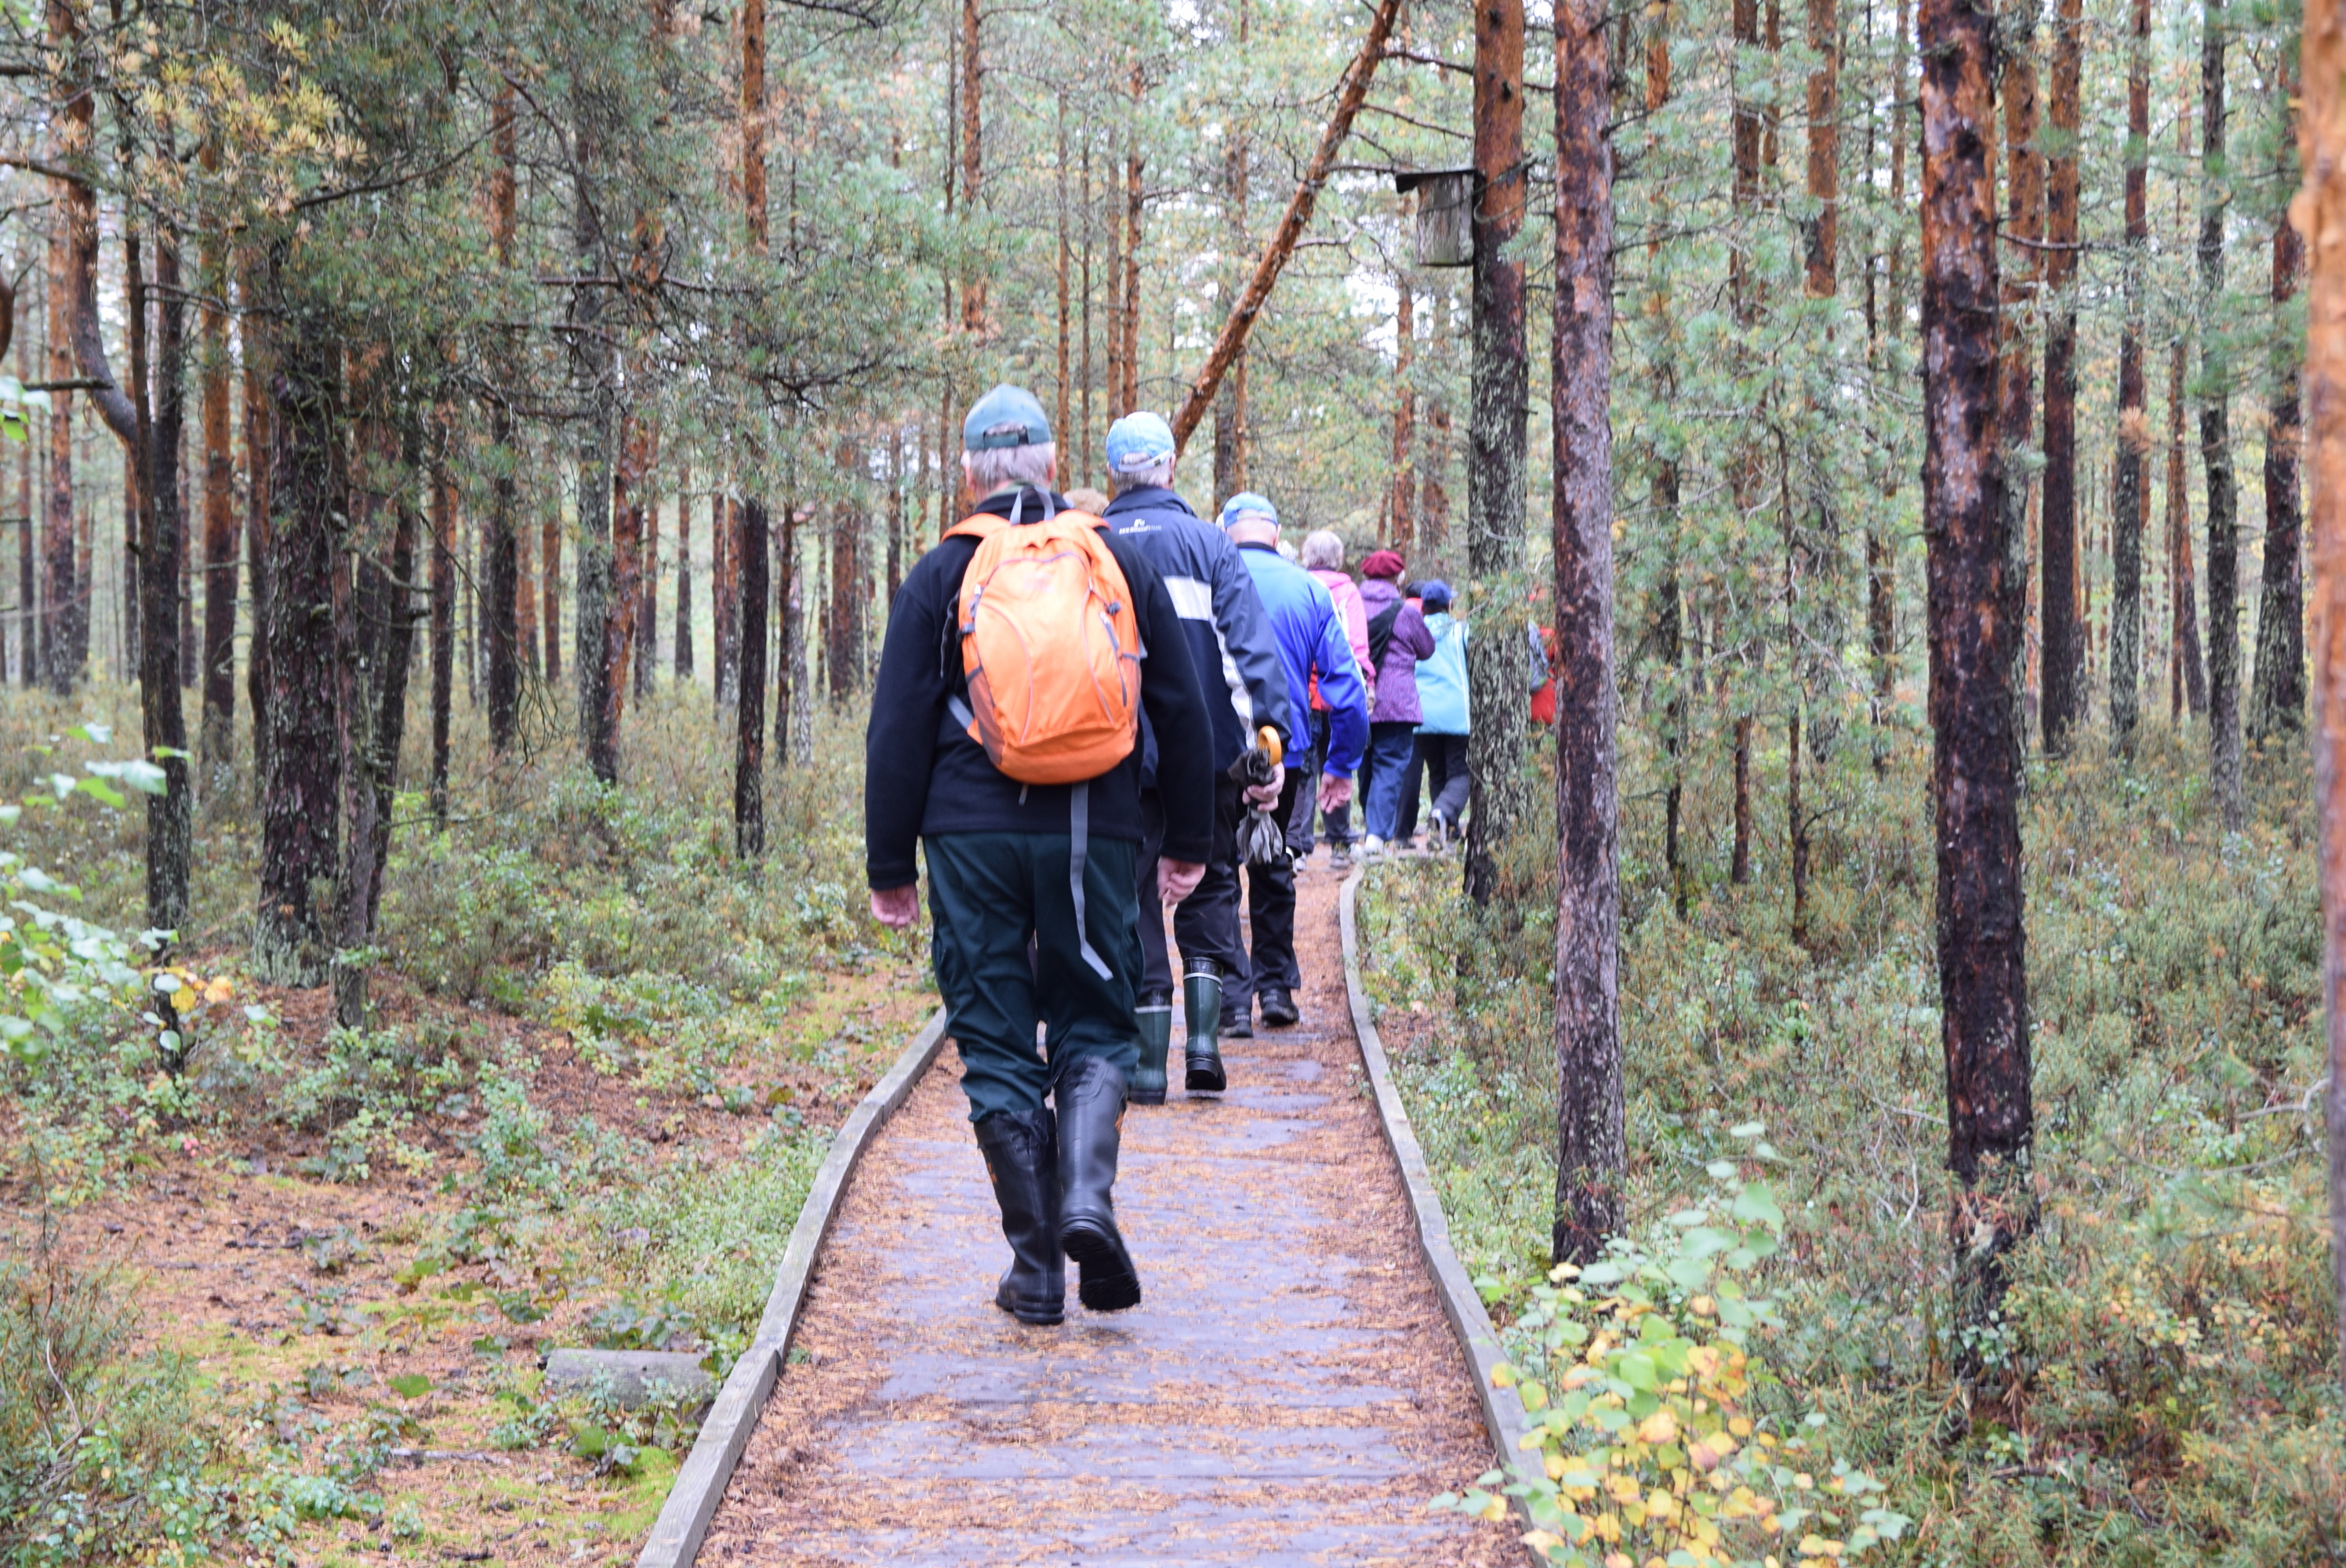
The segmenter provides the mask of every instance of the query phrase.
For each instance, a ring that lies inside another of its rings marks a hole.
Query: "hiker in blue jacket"
[[[892,927],[910,926],[917,914],[916,845],[925,851],[933,925],[933,967],[964,1066],[963,1085],[1015,1257],[998,1285],[995,1304],[1027,1323],[1059,1323],[1064,1307],[1064,1256],[1079,1263],[1081,1300],[1095,1311],[1137,1306],[1141,1286],[1112,1213],[1121,1116],[1136,1064],[1133,995],[1141,967],[1133,868],[1142,839],[1139,746],[1102,774],[1079,783],[1026,784],[1001,771],[970,728],[972,696],[962,648],[960,596],[979,540],[956,531],[920,557],[892,602],[867,728],[865,792],[867,871],[873,916]],[[1160,896],[1178,903],[1203,873],[1212,817],[1209,724],[1180,621],[1163,581],[1138,551],[1109,533],[1104,541],[1129,594],[1140,643],[1142,711],[1159,743]],[[1056,451],[1040,402],[1022,389],[1001,385],[978,401],[964,421],[963,467],[981,514],[1038,523],[1066,505],[1053,491]]]
[[[1272,504],[1256,493],[1242,493],[1226,501],[1218,518],[1250,574],[1272,631],[1286,679],[1290,713],[1308,714],[1311,682],[1315,675],[1329,715],[1327,752],[1316,777],[1310,748],[1287,750],[1281,797],[1275,813],[1292,856],[1309,855],[1317,806],[1348,804],[1369,731],[1366,692],[1344,628],[1327,588],[1308,572],[1278,554],[1280,524]],[[1245,984],[1224,983],[1224,1035],[1250,1037],[1251,1002],[1259,998],[1262,1021],[1268,1026],[1285,1027],[1300,1020],[1293,994],[1302,983],[1294,951],[1295,869],[1291,858],[1272,865],[1247,866],[1253,951]]]
[[[1182,625],[1210,720],[1216,812],[1205,877],[1174,912],[1174,935],[1184,959],[1185,1087],[1191,1092],[1221,1092],[1228,1083],[1217,1039],[1223,1006],[1223,976],[1246,973],[1248,961],[1239,935],[1235,837],[1239,819],[1250,809],[1249,788],[1229,771],[1262,727],[1272,728],[1287,745],[1292,737],[1283,670],[1250,574],[1226,535],[1203,521],[1171,487],[1178,453],[1172,433],[1161,415],[1141,411],[1114,422],[1106,437],[1106,462],[1117,494],[1103,514],[1119,538],[1147,558],[1164,580]],[[1143,968],[1137,1014],[1140,1035],[1139,1064],[1131,1094],[1135,1105],[1162,1104],[1168,1089],[1166,1061],[1170,1041],[1172,978],[1160,906],[1153,895],[1164,819],[1152,778],[1143,777],[1141,803],[1145,833],[1137,871]],[[1260,786],[1264,804],[1276,800],[1276,786]]]

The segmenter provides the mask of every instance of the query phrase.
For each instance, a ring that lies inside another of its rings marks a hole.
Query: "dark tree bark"
[[[1879,357],[1886,364],[1888,345],[1902,330],[1907,133],[1905,73],[1910,56],[1907,0],[1896,0],[1895,40],[1891,62],[1892,97],[1890,158],[1890,203],[1893,222],[1890,250],[1886,260],[1881,327],[1874,334]],[[1878,728],[1885,721],[1894,698],[1897,677],[1895,630],[1895,545],[1888,531],[1877,525],[1869,525],[1866,537],[1868,580],[1868,644],[1872,670],[1872,720]],[[1902,466],[1893,456],[1882,465],[1882,491],[1884,502],[1893,501],[1901,488]],[[1887,772],[1888,749],[1877,740],[1872,758],[1877,775]]]
[[[2203,329],[2200,339],[2203,398],[2199,412],[2199,434],[2207,495],[2208,659],[2210,782],[2222,826],[2228,831],[2239,831],[2246,822],[2240,731],[2237,494],[2229,431],[2229,367],[2220,331]],[[2197,250],[2206,311],[2218,310],[2223,285],[2224,225],[2229,203],[2227,192],[2225,73],[2226,26],[2213,0],[2204,9],[2201,67],[2202,109],[2202,220]]]
[[[589,733],[586,759],[597,778],[607,785],[617,783],[619,740],[626,697],[629,687],[635,635],[639,623],[646,504],[644,491],[655,457],[655,435],[647,421],[632,410],[622,421],[620,460],[614,473],[610,499],[611,520],[608,597],[603,620],[605,641],[596,656],[602,670],[597,694],[604,706],[600,721]]]
[[[549,686],[558,685],[563,677],[562,641],[562,617],[563,586],[561,572],[562,532],[558,517],[549,514],[542,523],[538,556],[539,562],[540,625],[543,640],[543,673]]]
[[[1760,308],[1751,273],[1752,223],[1759,206],[1760,172],[1768,118],[1745,84],[1741,66],[1738,66],[1731,104],[1731,208],[1737,224],[1730,246],[1729,289],[1730,308],[1743,344],[1751,342]],[[1739,710],[1732,724],[1733,833],[1730,858],[1730,884],[1740,886],[1749,881],[1751,844],[1750,760],[1753,721],[1750,713]],[[1729,459],[1730,486],[1738,517],[1749,519],[1754,509],[1759,479],[1756,445],[1747,437]],[[1730,25],[1739,57],[1760,43],[1759,0],[1731,0]]]
[[[255,799],[265,800],[269,770],[269,742],[271,728],[265,703],[270,687],[270,671],[268,566],[273,552],[270,485],[274,463],[273,404],[265,332],[257,311],[248,310],[239,326],[242,361],[244,430],[247,484],[245,541],[250,628],[246,669],[247,707],[250,714]],[[242,285],[247,306],[254,304],[254,273],[246,272]]]
[[[1690,890],[1682,840],[1686,732],[1683,586],[1680,576],[1680,473],[1676,459],[1658,449],[1652,452],[1651,504],[1658,537],[1669,541],[1655,590],[1652,633],[1654,649],[1666,668],[1670,689],[1663,718],[1667,773],[1665,784],[1665,863],[1675,912],[1681,921],[1688,915]],[[1663,264],[1659,230],[1668,223],[1669,198],[1666,188],[1655,189],[1657,236],[1647,244],[1647,272],[1652,283],[1645,309],[1658,327],[1658,347],[1654,372],[1662,397],[1672,397],[1678,385],[1675,353],[1677,340],[1667,271]],[[1658,158],[1661,137],[1657,119],[1671,97],[1670,5],[1664,4],[1648,12],[1649,26],[1645,57],[1644,104],[1647,116],[1647,153]]]
[[[184,507],[178,453],[184,429],[185,307],[177,237],[166,234],[158,245],[155,403],[144,454],[149,503],[140,556],[142,596],[151,612],[144,616],[139,668],[147,753],[164,769],[165,792],[147,797],[146,920],[151,929],[179,932],[187,919],[191,839],[190,777],[186,754],[188,739],[181,697],[180,620],[174,608],[178,595],[185,543]]]
[[[1480,905],[1500,892],[1497,854],[1523,813],[1521,770],[1529,668],[1525,596],[1517,580],[1524,559],[1527,376],[1524,263],[1504,254],[1525,219],[1527,180],[1523,130],[1524,7],[1521,0],[1489,0],[1476,8],[1474,84],[1474,332],[1471,378],[1468,564],[1474,593],[1469,666],[1471,812],[1464,870],[1464,891]]]
[[[454,687],[456,535],[455,490],[445,464],[449,436],[444,422],[436,427],[431,467],[432,547],[430,572],[431,663],[432,668],[430,809],[436,829],[445,831],[449,812],[450,733]]]
[[[1936,924],[1952,1171],[1957,1179],[1949,1233],[1956,1247],[1956,1323],[1964,1329],[1987,1325],[2006,1288],[2005,1256],[2034,1222],[2027,1186],[2033,1128],[2023,921],[2014,697],[2009,677],[2023,598],[2007,555],[2003,443],[1998,429],[1998,282],[1993,166],[1994,20],[1980,0],[1922,0],[1917,31],[1923,65],[1923,476],[1936,834]],[[1977,1351],[1963,1349],[1957,1364],[1968,1381],[1979,1372]]]
[[[519,568],[515,527],[517,446],[512,402],[518,373],[508,345],[501,344],[496,385],[489,395],[491,484],[485,544],[485,603],[484,606],[487,703],[492,749],[502,757],[513,745],[519,718],[520,673],[518,608]],[[492,133],[495,156],[489,180],[489,226],[492,247],[501,270],[511,267],[515,222],[517,144],[512,87],[501,87],[493,112]],[[583,188],[579,206],[579,249],[587,254],[595,238]],[[582,528],[587,512],[581,506]]]
[[[736,551],[740,524],[737,514],[738,504],[721,494],[712,494],[710,504],[713,691],[719,709],[730,708],[738,699],[738,615],[740,593]]]
[[[1603,0],[1561,0],[1555,20],[1556,154],[1554,321],[1552,341],[1554,615],[1556,629],[1557,899],[1554,1029],[1559,1083],[1557,1182],[1552,1246],[1556,1260],[1589,1264],[1624,1224],[1627,1156],[1618,1010],[1619,891],[1613,627],[1612,457],[1609,410],[1613,266],[1609,76]]]
[[[736,769],[734,805],[737,856],[754,860],[764,854],[763,781],[766,718],[767,610],[770,591],[768,524],[763,504],[751,499],[738,505],[739,531],[731,555],[739,569]]]
[[[2149,46],[2149,0],[2132,0],[2129,11],[2127,140],[2124,154],[2125,249],[2123,255],[2123,314],[2118,368],[2118,438],[2113,464],[2112,589],[2108,675],[2110,718],[2114,739],[2122,754],[2132,757],[2140,718],[2143,612],[2142,547],[2147,523],[2147,456],[2149,442],[2144,347],[2145,312],[2144,278],[2148,236],[2147,196]]]
[[[692,615],[691,506],[688,474],[686,485],[680,486],[678,513],[678,536],[676,544],[676,606],[673,635],[672,670],[678,686],[689,684],[695,673],[694,626]]]
[[[337,718],[333,618],[336,521],[349,504],[341,444],[336,338],[317,313],[287,300],[272,385],[274,446],[266,611],[268,764],[263,801],[262,856],[254,958],[257,974],[268,983],[314,987],[326,975],[325,932],[315,893],[336,877],[342,777]],[[271,259],[272,273],[283,266],[280,255]]]
[[[2063,755],[2086,713],[2085,632],[2078,619],[2079,580],[2076,506],[2076,304],[2073,290],[2078,234],[2080,95],[2082,0],[2059,0],[2053,40],[2049,117],[2055,148],[2048,162],[2044,285],[2049,306],[2045,346],[2041,601],[2042,652],[2041,720],[2043,744],[2047,755]]]
[[[2270,418],[2264,463],[2266,516],[2254,679],[2248,718],[2249,736],[2261,743],[2303,729],[2306,697],[2300,541],[2300,403],[2297,338],[2288,304],[2297,293],[2304,256],[2303,241],[2284,209],[2274,219],[2270,290],[2274,311]],[[2284,82],[2283,101],[2296,99],[2297,83],[2293,79]]]
[[[374,842],[365,910],[365,929],[370,943],[378,929],[380,907],[393,832],[394,799],[403,746],[408,687],[412,672],[417,613],[414,606],[415,555],[421,523],[412,491],[404,489],[396,500],[388,572],[373,560],[369,561],[380,578],[377,593],[382,617],[377,631],[380,650],[375,661],[380,681],[374,695],[374,741],[372,762]],[[410,476],[421,471],[420,430],[411,429],[405,441],[404,467]]]
[[[203,288],[209,300],[201,309],[201,435],[204,456],[204,622],[201,662],[203,702],[199,751],[209,791],[217,791],[232,777],[234,766],[235,626],[237,614],[239,531],[233,507],[234,477],[227,313],[221,304],[227,294],[226,254],[219,239],[207,239],[203,255]]]
[[[615,436],[619,423],[614,354],[602,331],[606,290],[585,286],[573,290],[571,304],[573,374],[579,403],[586,414],[580,425],[577,467],[575,664],[579,742],[591,769],[605,784],[616,782],[616,736],[607,728],[613,718],[612,669],[607,654],[614,614],[613,555]],[[600,265],[600,221],[582,176],[576,195],[574,243],[582,263],[590,270]]]

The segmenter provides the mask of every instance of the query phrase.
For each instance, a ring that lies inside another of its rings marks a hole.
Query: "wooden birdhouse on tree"
[[[1396,173],[1395,187],[1400,193],[1417,192],[1415,239],[1416,263],[1422,267],[1464,267],[1473,264],[1472,214],[1475,169],[1465,168]]]

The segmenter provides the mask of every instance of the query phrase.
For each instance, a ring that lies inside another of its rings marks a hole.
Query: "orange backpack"
[[[962,584],[957,619],[970,700],[952,709],[1000,771],[1026,784],[1073,784],[1104,774],[1135,748],[1140,691],[1140,637],[1128,584],[1099,534],[1099,518],[1067,509],[1028,524],[982,514],[965,519],[947,533],[980,540]]]

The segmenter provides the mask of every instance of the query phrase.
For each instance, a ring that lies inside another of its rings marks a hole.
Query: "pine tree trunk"
[[[804,608],[807,596],[800,549],[800,511],[793,499],[787,506],[779,547],[780,577],[777,585],[782,679],[777,695],[778,724],[783,726],[786,759],[793,769],[812,766],[812,708],[814,687],[810,676]]]
[[[254,958],[257,975],[268,983],[312,987],[326,978],[325,930],[311,891],[336,877],[342,779],[334,678],[334,530],[348,504],[342,458],[335,335],[308,311],[284,315],[273,377],[274,435],[266,605],[268,766],[263,801],[262,856]],[[283,265],[281,255],[271,257],[272,271]]]
[[[2194,718],[2206,714],[2208,706],[2207,677],[2199,634],[2196,588],[2197,574],[2190,531],[2185,435],[2186,345],[2179,333],[2170,350],[2168,392],[2169,421],[2166,507],[2168,539],[2170,596],[2173,621],[2170,685],[2170,718],[2179,720],[2183,700]]]
[[[770,593],[768,524],[762,502],[749,500],[738,504],[739,532],[730,554],[738,575],[737,669],[738,715],[736,727],[735,817],[737,855],[745,860],[758,860],[764,851],[763,784],[767,677],[767,609]]]
[[[2261,743],[2302,730],[2306,705],[2303,589],[2300,561],[2299,352],[2288,303],[2296,294],[2304,260],[2303,240],[2284,209],[2273,221],[2270,295],[2274,308],[2274,345],[2270,357],[2270,397],[2263,473],[2266,514],[2254,685],[2249,712],[2249,736]],[[2283,101],[2295,101],[2298,89],[2294,81],[2284,83]]]
[[[1141,251],[1144,217],[1143,158],[1140,148],[1138,118],[1145,82],[1141,66],[1134,64],[1130,79],[1131,106],[1125,168],[1126,197],[1124,257],[1122,381],[1117,396],[1120,412],[1130,412],[1139,407],[1138,389],[1141,333]],[[1177,432],[1177,441],[1186,440],[1186,432]]]
[[[656,435],[641,414],[631,409],[621,420],[619,458],[612,478],[609,586],[603,623],[605,640],[596,656],[601,667],[597,695],[605,706],[587,753],[590,767],[599,780],[615,785],[618,778],[619,743],[625,704],[631,679],[635,636],[639,624],[647,504],[645,490],[655,458]]]
[[[435,426],[434,459],[430,466],[432,545],[430,574],[431,658],[432,670],[430,809],[436,828],[444,832],[449,818],[449,776],[454,678],[456,540],[455,487],[444,463],[450,435],[444,421]]]
[[[1072,316],[1067,172],[1067,115],[1066,89],[1062,86],[1056,97],[1055,132],[1056,140],[1055,208],[1056,240],[1054,280],[1056,293],[1056,340],[1054,435],[1060,444],[1063,484],[1073,482],[1076,452],[1066,444],[1072,433],[1070,371]]]
[[[1554,616],[1556,630],[1557,892],[1554,1035],[1558,1074],[1558,1171],[1552,1241],[1555,1260],[1592,1263],[1624,1224],[1627,1156],[1618,999],[1619,874],[1617,787],[1612,463],[1609,405],[1614,240],[1609,76],[1603,0],[1560,0],[1555,20],[1556,111],[1555,302],[1552,341]]]
[[[47,488],[41,528],[43,573],[39,641],[43,679],[53,695],[69,696],[79,672],[73,659],[72,614],[76,596],[73,472],[74,393],[53,392],[48,419]],[[79,219],[73,186],[67,185],[49,250],[48,374],[51,380],[71,380],[78,373],[73,346],[73,303],[77,285],[72,230]],[[94,210],[87,219],[94,229]]]
[[[676,598],[671,668],[678,686],[689,686],[696,672],[692,606],[691,506],[688,473],[679,490],[676,554]]]
[[[2082,0],[2059,0],[2052,44],[2052,77],[2048,113],[2055,150],[2048,163],[2043,279],[2050,310],[2046,328],[2044,407],[2045,458],[2041,551],[2042,652],[2041,726],[2044,748],[2049,756],[2066,753],[2074,728],[2086,718],[2085,633],[2078,616],[2081,583],[2076,499],[2076,301],[2073,291],[2079,227],[2079,157]]]
[[[1729,300],[1740,343],[1748,348],[1759,318],[1759,301],[1750,270],[1754,219],[1760,204],[1760,180],[1768,119],[1755,98],[1742,90],[1739,77],[1730,107],[1731,149],[1731,209],[1736,222],[1729,254]],[[1732,722],[1733,834],[1730,856],[1730,884],[1739,886],[1749,882],[1751,861],[1750,759],[1753,720],[1748,711],[1738,711]],[[1754,443],[1746,436],[1729,458],[1730,488],[1738,518],[1749,519],[1755,507],[1759,471]],[[1729,24],[1739,51],[1756,48],[1760,41],[1759,0],[1732,0]]]
[[[1497,855],[1523,812],[1521,771],[1529,666],[1523,585],[1527,380],[1524,262],[1504,253],[1522,227],[1526,203],[1522,88],[1525,19],[1522,0],[1492,0],[1475,11],[1474,265],[1474,337],[1470,421],[1468,563],[1473,590],[1469,668],[1471,816],[1463,875],[1465,891],[1484,906],[1501,891]]]
[[[1993,159],[1994,20],[1979,0],[1922,0],[1917,31],[1922,62],[1924,430],[1923,524],[1927,557],[1938,954],[1952,1170],[1957,1179],[1949,1232],[1955,1244],[1955,1323],[1964,1330],[1987,1327],[2006,1289],[2005,1255],[2034,1223],[2027,1180],[2033,1130],[2023,923],[2015,702],[2009,674],[2020,637],[2021,593],[2004,537],[2015,520],[2005,504],[2004,446],[1998,430],[1998,280]],[[1957,1362],[1968,1385],[1981,1371],[1974,1337],[1961,1337]]]
[[[616,737],[609,728],[612,718],[612,670],[607,651],[615,612],[612,550],[615,501],[616,438],[620,421],[617,402],[615,355],[600,328],[606,290],[583,286],[573,290],[571,304],[573,375],[578,403],[583,410],[577,459],[575,664],[579,744],[595,776],[607,785],[617,781]],[[599,218],[581,169],[575,192],[574,243],[582,269],[591,273],[601,267]]]
[[[984,69],[980,0],[962,0],[961,99],[962,200],[964,212],[974,219],[979,209],[983,182],[983,132],[981,108]],[[982,263],[971,267],[963,279],[962,325],[968,333],[983,335],[986,330],[987,280]],[[785,521],[785,535],[790,531]]]
[[[720,711],[729,710],[738,700],[738,613],[740,594],[734,552],[740,527],[736,503],[720,492],[712,494],[710,504],[711,574],[710,611],[712,632],[712,687],[715,702]]]
[[[538,555],[541,633],[544,646],[543,676],[549,687],[558,686],[562,678],[562,579],[560,568],[562,532],[558,516],[550,514],[542,523]]]
[[[1892,108],[1890,155],[1890,202],[1892,229],[1885,272],[1881,331],[1875,335],[1885,364],[1889,342],[1900,335],[1905,317],[1902,298],[1904,243],[1906,231],[1906,66],[1910,56],[1907,0],[1896,0],[1895,43],[1891,63]],[[1872,719],[1877,728],[1885,723],[1894,699],[1897,677],[1895,630],[1895,545],[1887,529],[1871,524],[1867,531],[1869,653],[1872,673]],[[1893,501],[1900,491],[1902,464],[1893,457],[1883,464],[1882,493],[1885,503]],[[1889,751],[1877,738],[1872,760],[1878,776],[1886,773]]]
[[[634,692],[639,705],[652,697],[655,683],[658,624],[658,586],[660,558],[659,498],[648,493],[643,503],[643,535],[639,549],[640,574],[637,595],[634,638]]]
[[[396,497],[390,564],[379,594],[384,615],[380,631],[372,764],[374,844],[365,911],[365,929],[371,944],[379,927],[380,905],[393,833],[394,800],[403,745],[408,685],[413,670],[415,616],[413,585],[419,519],[412,489]],[[410,417],[403,464],[411,477],[421,471],[419,433]]]
[[[2208,704],[2210,784],[2224,830],[2239,831],[2246,822],[2240,733],[2237,496],[2229,431],[2229,368],[2220,331],[2204,329],[2201,334],[2201,379],[2204,390],[2199,413],[2199,433],[2207,496]],[[2225,142],[2225,27],[2212,1],[2205,8],[2201,60],[2202,109],[2202,224],[2197,250],[2206,311],[2218,311],[2224,285],[2224,223],[2229,206]]]
[[[1416,407],[1413,381],[1414,333],[1414,281],[1406,269],[1396,271],[1394,405],[1392,430],[1392,483],[1387,505],[1386,536],[1392,547],[1407,560],[1415,545],[1415,487],[1413,467]]]
[[[529,524],[517,518],[513,533],[515,556],[515,642],[518,682],[525,685],[528,677],[540,671],[542,645],[538,615],[539,593],[532,559],[534,533]]]
[[[255,305],[256,272],[246,270],[241,286],[247,311],[239,323],[243,374],[245,462],[247,481],[245,548],[249,603],[246,687],[253,755],[252,763],[256,802],[265,800],[270,765],[269,741],[273,727],[265,708],[271,684],[269,669],[270,585],[267,574],[273,553],[272,500],[270,491],[274,463],[274,406],[267,364],[268,341]]]
[[[188,916],[191,835],[190,777],[186,754],[188,740],[181,696],[180,618],[172,609],[178,594],[185,542],[185,514],[178,455],[184,429],[185,303],[177,237],[166,234],[158,246],[155,288],[157,301],[155,402],[144,456],[149,479],[148,517],[141,549],[142,595],[149,607],[140,651],[140,677],[146,751],[164,768],[165,792],[147,797],[146,921],[152,930],[181,932]],[[144,307],[146,289],[138,288],[136,308]]]
[[[2124,156],[2125,249],[2123,255],[2123,311],[2118,369],[2118,436],[2114,458],[2112,537],[2113,571],[2108,672],[2110,720],[2114,739],[2122,755],[2132,757],[2141,714],[2140,677],[2143,661],[2142,546],[2147,522],[2147,456],[2149,442],[2144,353],[2145,280],[2148,231],[2147,197],[2149,43],[2149,0],[2131,0],[2128,45],[2127,135]]]
[[[2320,815],[2324,1000],[2329,1072],[2324,1099],[2332,1280],[2338,1301],[2346,1304],[2346,13],[2317,5],[2305,11],[2301,72],[2303,93],[2299,136],[2304,186],[2298,199],[2298,219],[2310,244],[2305,392],[2311,572],[2315,797]],[[2339,1377],[2346,1381],[2346,1308],[2339,1311]]]
[[[225,252],[219,240],[208,238],[202,253],[202,286],[209,301],[201,308],[201,435],[204,456],[204,624],[202,642],[202,710],[199,750],[207,791],[219,792],[232,779],[234,768],[235,636],[237,610],[239,533],[233,509],[234,473],[227,314],[220,303],[228,293]]]
[[[2015,706],[2014,744],[2025,748],[2031,696],[2027,659],[2037,608],[2028,603],[2031,483],[2026,461],[2035,431],[2035,387],[2030,339],[2042,285],[2045,186],[2045,160],[2039,147],[2037,79],[2035,55],[2042,0],[2007,0],[1997,37],[2001,75],[1995,87],[2004,112],[2006,208],[2003,236],[2015,244],[2010,263],[2001,267],[1999,401],[2004,475],[2003,503],[2009,514],[2003,539],[2010,554],[2006,574],[2017,585],[2022,635],[2011,641],[2009,675]]]

